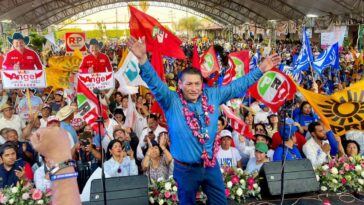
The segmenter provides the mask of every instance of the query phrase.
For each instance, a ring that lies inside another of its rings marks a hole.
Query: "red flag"
[[[249,51],[245,50],[244,51],[236,52],[229,54],[228,59],[229,65],[229,69],[226,71],[223,82],[223,85],[227,85],[228,84],[233,80],[237,79],[245,75],[250,71],[249,68]]]
[[[78,80],[77,91],[77,100],[78,108],[79,112],[78,113],[87,124],[91,125],[94,131],[98,132],[98,126],[96,121],[100,112],[98,105],[98,100],[97,98],[81,80]],[[105,119],[108,118],[108,109],[105,105],[101,104],[102,113],[102,117]],[[102,132],[102,136],[104,135]]]
[[[192,67],[195,68],[199,69],[200,71],[200,57],[198,53],[197,48],[196,41],[194,41],[193,55],[192,58]]]
[[[214,48],[212,45],[208,50],[206,50],[201,58],[200,64],[201,70],[201,72],[204,78],[206,78],[210,76],[211,74],[217,72],[215,71],[219,71],[219,65]]]
[[[186,58],[184,53],[180,46],[182,41],[172,33],[164,27],[154,18],[141,11],[130,5],[129,6],[131,16],[129,23],[130,30],[130,34],[137,39],[141,38],[141,37],[145,36],[146,40],[147,51],[152,51],[154,44],[154,39],[157,38],[159,43],[161,43],[161,47],[160,50],[162,55],[168,56],[173,58],[184,59]]]
[[[279,108],[285,103],[285,100],[289,100],[293,99],[297,89],[294,83],[291,78],[276,68],[274,68],[267,72],[254,84],[248,89],[247,93],[253,97],[257,100],[263,103],[269,107],[273,112],[277,112]]]
[[[248,138],[255,140],[255,136],[254,138],[252,131],[249,128],[249,127],[242,119],[235,115],[231,109],[225,105],[221,105],[221,108],[224,114],[230,121],[230,125],[234,130],[235,131],[243,135]]]
[[[156,40],[154,40],[153,52],[152,53],[151,63],[153,67],[157,73],[161,80],[165,82],[164,68],[163,61],[161,54],[160,48],[161,44]]]

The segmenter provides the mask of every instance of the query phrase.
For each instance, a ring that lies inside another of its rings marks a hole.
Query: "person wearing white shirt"
[[[358,154],[364,154],[364,132],[362,131],[356,130],[352,130],[348,132],[345,135],[347,140],[353,140],[357,142],[362,149],[361,148],[361,153]]]
[[[43,128],[47,127],[47,120],[50,115],[52,111],[51,107],[49,106],[51,105],[45,104],[44,104],[41,110],[42,118],[40,120],[40,127]]]
[[[328,157],[330,154],[331,147],[329,143],[325,142],[327,138],[326,133],[323,126],[318,122],[312,122],[308,127],[308,131],[311,133],[312,137],[303,145],[303,149],[302,150],[308,160],[309,159],[311,162],[313,167],[315,168],[319,166],[328,161]]]
[[[255,157],[255,145],[247,144],[248,143],[243,143],[246,140],[244,136],[239,136],[239,140],[241,143],[237,143],[236,146],[239,151],[241,155],[248,155],[250,159]],[[267,144],[268,148],[271,141],[271,140],[268,136],[262,134],[258,134],[254,135],[256,139],[255,142],[256,143],[262,143]],[[274,150],[270,149],[269,148],[266,154],[270,161],[273,161]]]
[[[104,164],[104,169],[106,174],[112,177],[137,175],[138,173],[138,168],[135,161],[134,156],[132,149],[126,150],[123,144],[123,143],[118,140],[113,140],[109,143],[108,147],[108,151],[107,156],[109,159]]]
[[[268,117],[270,113],[269,111],[270,111],[268,107],[264,104],[259,104],[260,110],[256,112],[254,119],[254,124],[261,123],[265,124],[269,124]]]
[[[156,115],[152,114],[151,113],[148,117],[147,121],[148,123],[148,128],[145,128],[139,138],[139,143],[137,149],[137,157],[140,161],[141,160],[144,158],[144,155],[142,151],[143,148],[146,148],[147,144],[147,142],[146,138],[149,134],[149,132],[153,132],[155,137],[160,135],[159,134],[162,132],[167,132],[167,130],[163,127],[161,127],[158,123],[158,118]]]
[[[46,158],[42,157],[43,159],[43,165],[38,168],[37,169],[34,174],[34,181],[36,188],[44,192],[48,189],[51,189],[51,182],[49,176],[49,172],[51,165],[50,163]]]
[[[233,167],[242,168],[240,152],[234,147],[231,147],[232,137],[232,133],[228,130],[223,130],[220,132],[221,140],[221,145],[217,154],[217,160],[221,168],[222,167]]]
[[[21,141],[23,140],[22,136],[22,132],[25,127],[26,127],[25,123],[20,117],[20,116],[14,114],[14,108],[7,104],[3,104],[0,108],[0,112],[4,113],[3,114],[3,115],[0,119],[0,130],[4,128],[11,128],[17,131],[18,137],[19,135],[19,140]]]

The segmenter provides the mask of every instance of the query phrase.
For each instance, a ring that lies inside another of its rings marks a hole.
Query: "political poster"
[[[80,51],[84,53],[88,52],[87,51],[85,44],[86,39],[86,35],[85,32],[66,32],[65,34],[66,48],[66,52],[68,55],[73,54],[74,51],[78,49]]]
[[[46,75],[44,70],[2,70],[1,74],[2,78],[3,88],[6,89],[12,89],[27,88],[31,87],[32,88],[43,88],[47,87],[46,82]]]
[[[111,89],[114,88],[114,76],[113,72],[104,72],[102,73],[93,73],[89,74],[89,73],[82,74],[78,74],[78,80],[82,82],[91,90],[92,90],[95,88],[97,88],[101,90]]]

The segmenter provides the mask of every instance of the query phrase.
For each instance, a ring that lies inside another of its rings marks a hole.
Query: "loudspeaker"
[[[284,194],[290,194],[301,193],[319,191],[319,182],[318,182],[311,163],[308,159],[302,159],[300,160],[290,160],[285,162],[284,181]],[[282,164],[281,160],[276,162],[271,162],[265,163],[262,167],[260,171],[260,177],[262,177],[261,186],[263,195],[273,195],[273,196],[281,194],[281,176]]]
[[[143,175],[139,175],[137,176],[132,176],[118,177],[106,178],[105,180],[107,203],[109,205],[119,205],[121,204],[126,205],[149,204],[148,195],[148,180],[147,176]],[[90,205],[103,205],[104,201],[102,187],[102,183],[101,179],[96,179],[91,182],[90,201]]]

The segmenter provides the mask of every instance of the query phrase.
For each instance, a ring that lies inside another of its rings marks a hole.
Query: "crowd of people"
[[[102,91],[100,100],[108,109],[109,117],[104,120],[105,135],[100,137],[95,130],[80,117],[76,100],[67,103],[65,92],[61,90],[37,89],[29,89],[31,100],[39,105],[38,109],[34,110],[25,117],[19,108],[19,104],[27,102],[26,89],[2,90],[0,109],[1,114],[0,121],[0,163],[0,188],[14,185],[20,180],[32,180],[38,189],[45,190],[51,187],[50,172],[52,161],[37,152],[30,141],[32,135],[40,128],[63,128],[69,141],[69,149],[63,151],[71,153],[70,158],[76,161],[76,170],[78,174],[78,188],[81,193],[87,181],[94,171],[100,168],[102,159],[104,159],[105,174],[110,177],[140,175],[146,175],[151,182],[160,178],[168,179],[173,174],[175,169],[182,170],[183,161],[179,157],[188,153],[171,146],[171,135],[184,136],[180,133],[177,133],[168,120],[173,116],[176,108],[172,101],[176,100],[166,92],[163,97],[154,97],[151,91],[128,95],[119,92],[117,85],[114,89]],[[227,117],[217,108],[217,127],[216,134],[221,137],[216,158],[219,167],[236,167],[244,169],[249,173],[258,172],[264,163],[281,160],[285,156],[287,160],[307,158],[316,167],[328,161],[329,157],[362,155],[364,151],[364,131],[350,131],[344,136],[335,136],[331,130],[324,125],[301,94],[297,93],[293,101],[286,103],[284,112],[274,113],[265,105],[249,96],[235,98],[226,104],[248,125],[253,134],[253,138],[234,131]],[[319,93],[332,94],[362,79],[363,75],[363,62],[359,62],[355,51],[345,49],[341,53],[341,69],[337,71],[327,69],[327,75],[317,76],[308,71],[302,74],[305,78],[299,83],[306,88]],[[165,59],[166,83],[170,90],[177,91],[182,88],[179,84],[181,72],[191,69],[191,59],[193,44],[185,42],[182,48],[188,56],[187,60],[175,60]],[[257,53],[263,54],[263,50],[252,41],[236,44],[215,46],[221,62],[222,74],[228,65],[227,60],[228,53],[248,48],[253,55]],[[290,43],[278,42],[269,54],[276,53],[286,65],[290,65],[294,56],[298,54],[301,46]],[[82,63],[81,70],[86,73],[103,72],[92,66],[92,55],[89,60]],[[96,40],[88,46],[91,55],[100,51],[101,45]],[[156,112],[153,107],[157,100],[163,102],[162,107],[167,113]],[[200,52],[207,48],[208,42],[198,44]],[[260,55],[259,61],[263,62],[268,56]],[[144,80],[155,81],[143,75],[148,75],[143,72],[142,76]],[[110,61],[103,61],[108,64],[107,69],[112,69]],[[314,45],[314,55],[319,49]],[[151,87],[152,91],[159,92],[157,88]],[[56,146],[58,141],[48,142]],[[19,45],[14,41],[14,50]],[[106,153],[102,156],[101,148]],[[146,69],[143,64],[140,70]],[[183,143],[183,138],[177,141]],[[191,144],[191,150],[196,145]],[[7,64],[6,69],[12,66]],[[175,121],[177,125],[181,121]]]

